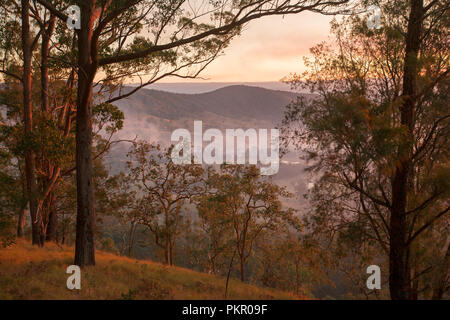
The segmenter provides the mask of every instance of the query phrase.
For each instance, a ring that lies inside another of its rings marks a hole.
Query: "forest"
[[[162,273],[197,281],[201,298],[222,299],[245,296],[257,288],[265,289],[252,298],[337,299],[448,300],[450,287],[449,269],[450,259],[449,212],[450,176],[449,47],[450,6],[447,1],[433,0],[216,0],[0,0],[0,288],[0,299],[27,299],[35,297],[16,278],[34,277],[27,269],[26,255],[44,261],[62,259],[53,266],[42,262],[41,274],[56,272],[65,280],[65,267],[75,265],[94,274],[112,257],[128,259],[130,272],[150,272],[133,263],[160,262]],[[297,95],[288,105],[280,105],[283,115],[275,125],[280,131],[280,156],[292,154],[306,165],[299,170],[312,181],[304,193],[274,181],[275,176],[260,174],[261,165],[223,162],[212,165],[176,163],[171,156],[175,145],[141,138],[127,139],[119,136],[127,117],[117,104],[165,79],[197,79],[253,21],[272,16],[301,15],[307,12],[332,16],[329,41],[317,43],[304,58],[305,72],[288,74],[282,79]],[[153,272],[152,279],[118,289],[118,298],[105,295],[96,284],[108,279],[89,277],[93,293],[83,298],[174,299],[195,297],[176,295],[183,283],[169,290]],[[367,284],[367,267],[377,265],[381,271],[381,288],[373,290]],[[209,289],[220,282],[220,294],[207,294]],[[370,16],[372,6],[379,8],[380,16]],[[43,291],[41,298],[59,298]],[[202,276],[213,276],[204,285]],[[292,206],[299,199],[307,205]],[[59,290],[67,290],[63,281]],[[60,258],[58,250],[66,250]]]

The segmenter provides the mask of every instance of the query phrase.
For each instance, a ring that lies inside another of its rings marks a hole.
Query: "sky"
[[[224,55],[219,57],[208,66],[201,75],[205,80],[183,80],[187,82],[248,82],[277,81],[293,72],[301,72],[304,68],[302,57],[309,54],[309,48],[318,43],[329,39],[330,22],[332,17],[309,12],[305,12],[296,15],[276,16],[267,17],[250,22],[243,31],[240,37],[234,39],[229,47],[225,50]],[[180,79],[167,79],[163,82],[180,82]]]

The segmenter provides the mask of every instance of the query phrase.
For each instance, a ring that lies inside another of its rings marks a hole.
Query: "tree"
[[[135,243],[136,243],[136,232],[139,226],[140,208],[138,204],[137,192],[131,177],[123,172],[109,178],[105,183],[103,190],[102,204],[100,206],[105,215],[115,218],[119,225],[119,231],[122,242],[120,250],[121,254],[122,254],[132,257]]]
[[[31,32],[29,15],[30,9],[30,0],[21,0],[21,13],[22,31],[21,35],[22,43],[22,60],[23,58],[22,75],[21,79],[23,90],[23,99],[24,135],[25,139],[30,139],[33,131],[32,112],[31,89],[31,75],[33,43],[31,37]],[[36,197],[37,191],[35,173],[35,157],[30,147],[25,150],[25,171],[27,192],[33,228],[33,244],[41,245],[40,228],[42,222],[38,212]]]
[[[229,253],[234,250],[233,233],[229,217],[223,214],[225,213],[225,202],[214,201],[208,191],[196,200],[196,204],[198,212],[200,229],[198,231],[198,236],[195,242],[196,246],[203,244],[204,248],[202,255],[207,257],[206,260],[207,269],[209,273],[215,274],[219,273],[221,269],[225,270],[227,262],[229,261]],[[214,185],[209,185],[209,187],[214,187]]]
[[[139,223],[147,227],[153,235],[156,243],[164,252],[165,263],[173,266],[173,258],[176,239],[183,228],[184,221],[183,212],[186,202],[202,192],[201,181],[204,169],[199,165],[177,165],[172,162],[171,155],[171,148],[161,151],[160,146],[151,145],[144,142],[134,144],[128,155],[130,159],[128,163],[131,179],[135,181],[137,189],[140,195],[137,200],[138,219]]]
[[[317,229],[328,230],[331,236],[338,234],[356,237],[363,243],[375,245],[388,261],[390,294],[392,299],[414,299],[422,289],[418,288],[420,277],[429,272],[423,253],[419,259],[419,246],[430,237],[434,237],[434,245],[442,243],[441,238],[447,236],[432,231],[448,224],[448,152],[447,147],[449,135],[448,92],[448,40],[446,36],[450,22],[445,15],[449,6],[439,1],[412,0],[407,2],[381,2],[383,10],[382,25],[379,30],[368,30],[364,20],[354,16],[339,24],[335,22],[333,29],[336,39],[336,51],[323,43],[311,49],[314,59],[305,61],[310,69],[301,76],[295,75],[290,79],[292,84],[305,86],[318,95],[312,101],[300,100],[288,108],[285,119],[285,143],[294,142],[313,163],[310,168],[319,175],[313,191],[314,217],[310,222]],[[445,256],[445,249],[440,248],[439,253]]]
[[[329,279],[326,274],[327,268],[332,262],[329,256],[323,254],[320,244],[316,243],[309,235],[303,231],[297,221],[296,226],[288,225],[273,231],[269,230],[263,233],[259,239],[257,239],[255,246],[254,260],[252,265],[253,277],[259,285],[280,289],[286,291],[292,292],[300,297],[313,296],[310,291],[317,290],[320,285],[326,285],[330,283]]]
[[[264,230],[278,231],[281,226],[295,221],[293,208],[283,209],[280,198],[292,197],[290,193],[283,188],[260,176],[258,168],[254,166],[230,165],[222,165],[220,171],[211,175],[208,180],[209,192],[203,200],[201,211],[215,212],[215,218],[210,220],[211,228],[221,229],[221,224],[226,223],[228,228],[233,230],[235,252],[239,258],[240,276],[241,280],[245,282],[245,265],[253,250],[255,242]]]

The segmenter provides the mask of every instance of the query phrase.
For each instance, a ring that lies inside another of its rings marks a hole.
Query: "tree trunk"
[[[22,77],[23,91],[23,113],[25,139],[30,140],[33,126],[32,121],[31,81],[31,71],[32,47],[30,33],[29,11],[30,7],[29,0],[21,0],[22,12],[21,11],[22,27],[22,40],[23,62],[23,73]],[[41,246],[40,235],[41,219],[37,209],[37,196],[35,172],[34,173],[35,163],[34,155],[29,145],[28,144],[25,153],[25,168],[26,186],[32,225],[32,244],[35,245]]]
[[[23,203],[18,214],[17,235],[18,238],[24,237],[24,230],[26,223],[26,217],[28,202],[24,200],[28,199],[27,198],[27,193],[26,180],[19,164],[19,170],[21,173],[21,178],[20,176],[21,183],[22,199]]]
[[[424,11],[423,6],[423,0],[411,0],[411,6],[406,39],[406,46],[404,64],[403,87],[402,95],[404,100],[400,108],[401,118],[401,125],[407,129],[408,134],[407,141],[408,145],[398,151],[398,163],[392,184],[392,205],[390,221],[390,271],[389,282],[391,299],[398,300],[412,299],[409,259],[409,245],[407,237],[407,232],[408,228],[406,216],[407,206],[407,197],[409,185],[410,173],[412,169],[411,155],[412,150],[410,141],[413,139],[414,117],[416,86],[418,71],[418,58],[421,42],[422,24]]]
[[[24,206],[20,209],[18,217],[17,233],[17,237],[21,238],[22,237],[24,236],[24,230],[26,223],[26,212],[27,214],[26,206]]]
[[[165,263],[170,266],[172,266],[172,251],[170,239],[168,239],[166,240],[165,251]]]
[[[174,264],[173,260],[173,256],[174,242],[173,243],[171,239],[169,250],[170,266],[173,266]]]
[[[46,195],[46,189],[51,183],[51,178],[53,170],[56,170],[51,164],[43,158],[40,163],[45,167],[40,169],[47,173],[47,177],[42,178],[42,192],[43,198],[39,198],[39,202],[42,206],[40,209],[42,222],[40,231],[41,245],[43,246],[46,240],[55,240],[56,227],[57,225],[56,216],[53,212],[53,195],[51,191]],[[51,118],[49,107],[49,87],[48,66],[48,62],[50,42],[50,38],[53,33],[55,24],[55,17],[52,15],[47,29],[45,25],[41,26],[41,37],[42,41],[41,46],[41,95],[41,112]]]
[[[432,299],[435,300],[442,300],[445,292],[447,291],[448,287],[448,282],[449,276],[448,278],[450,263],[450,241],[447,245],[447,248],[446,253],[441,264],[437,267],[437,277],[435,283],[433,287]]]
[[[43,112],[47,113],[49,112],[48,101],[49,101],[48,96],[49,85],[48,76],[48,58],[49,54],[50,38],[53,33],[55,23],[55,19],[56,18],[52,17],[49,24],[48,28],[43,27],[42,35],[41,56],[41,101],[42,105],[41,108]]]
[[[168,251],[167,244],[166,247],[164,249],[164,262],[167,266],[169,264]]]
[[[135,222],[131,222],[131,224],[128,241],[128,257],[132,257],[132,255],[134,244],[135,232],[136,228],[136,224]]]
[[[296,279],[295,288],[295,292],[298,296],[299,292],[299,282],[300,278],[299,273],[299,263],[296,259],[295,264],[295,269]]]
[[[78,33],[78,77],[77,100],[76,129],[76,146],[77,210],[75,257],[74,264],[80,266],[95,265],[94,228],[95,219],[94,206],[93,166],[92,153],[92,114],[91,110],[93,82],[96,72],[96,53],[92,54],[96,50],[92,50],[91,43],[95,18],[95,1],[87,1],[80,4],[81,8],[81,28]]]
[[[406,243],[406,224],[404,212],[404,208],[397,206],[391,210],[390,229],[390,252],[389,256],[390,264],[390,269],[389,282],[391,299],[396,300],[405,300],[409,298],[410,284],[409,255],[409,248]]]
[[[212,254],[208,253],[210,264],[209,269],[209,273],[215,275],[216,273],[216,260],[217,256],[216,254],[210,255]]]
[[[227,273],[226,282],[225,288],[224,299],[227,299],[228,295],[229,281],[233,264],[234,260],[237,250],[235,249],[233,253],[232,258],[231,258]]]
[[[52,241],[57,242],[58,238],[57,236],[58,226],[58,218],[56,209],[54,201],[54,197],[52,193],[49,196],[50,201],[49,206],[50,213],[49,211],[48,225],[46,231],[46,240],[48,241]]]
[[[246,281],[245,280],[245,266],[244,257],[242,256],[240,256],[240,277],[242,282]]]

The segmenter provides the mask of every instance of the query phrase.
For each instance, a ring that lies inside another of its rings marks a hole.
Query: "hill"
[[[173,120],[178,120],[184,117],[196,117],[200,120],[207,121],[210,116],[219,116],[237,120],[244,118],[249,118],[272,121],[277,121],[281,119],[285,106],[296,97],[296,94],[284,91],[270,90],[252,86],[235,85],[217,89],[211,92],[196,94],[188,94],[172,93],[150,89],[142,89],[129,97],[115,103],[122,108],[131,107],[126,111],[133,113],[152,115],[162,119]],[[130,88],[123,91],[127,92]]]
[[[137,135],[141,138],[159,142],[165,145],[170,144],[170,135],[173,130],[181,128],[193,129],[193,120],[202,120],[205,128],[272,128],[281,123],[285,108],[291,101],[295,100],[297,95],[291,92],[272,90],[250,86],[236,85],[218,89],[210,92],[197,94],[186,94],[174,93],[150,89],[142,89],[128,97],[118,101],[114,102],[125,114],[124,128],[119,134],[121,138],[133,138]],[[132,89],[128,87],[123,90],[123,94]]]
[[[273,90],[252,85],[229,85],[207,92],[191,94],[170,92],[151,89],[142,89],[128,97],[113,103],[123,111],[125,116],[124,127],[117,135],[117,139],[143,139],[150,142],[157,142],[164,146],[171,145],[171,133],[178,128],[185,128],[193,133],[193,125],[195,120],[203,120],[203,130],[210,128],[216,128],[221,130],[241,128],[270,129],[275,128],[281,124],[286,106],[300,95],[308,99],[313,98],[312,94],[290,92],[290,91]],[[278,174],[273,177],[275,182],[288,187],[290,191],[300,196],[286,204],[298,209],[305,204],[303,196],[307,188],[308,179],[303,170],[305,163],[290,164],[282,161]],[[106,157],[107,164],[112,168],[112,172],[118,172],[125,169],[125,164],[127,160],[125,156],[130,147],[129,143],[121,143],[115,145]],[[299,161],[297,152],[284,155],[283,160],[292,161]],[[133,88],[127,86],[122,93],[126,93]]]
[[[19,239],[17,244],[7,248],[0,249],[0,299],[222,299],[224,294],[225,282],[224,278],[206,274],[179,267],[168,267],[162,264],[146,260],[136,260],[99,251],[96,254],[96,266],[82,269],[81,290],[69,290],[65,287],[68,276],[65,269],[73,263],[73,248],[49,243],[42,249],[34,247],[28,242]],[[246,284],[232,278],[229,287],[229,299],[297,299],[292,294]]]
[[[176,93],[185,93],[189,94],[204,93],[208,92],[225,87],[233,85],[243,85],[263,88],[273,90],[289,91],[293,91],[290,85],[286,83],[278,81],[249,82],[209,82],[201,81],[199,82],[157,82],[150,85],[149,88],[161,91],[164,91]],[[140,85],[138,84],[130,84],[130,86]]]

